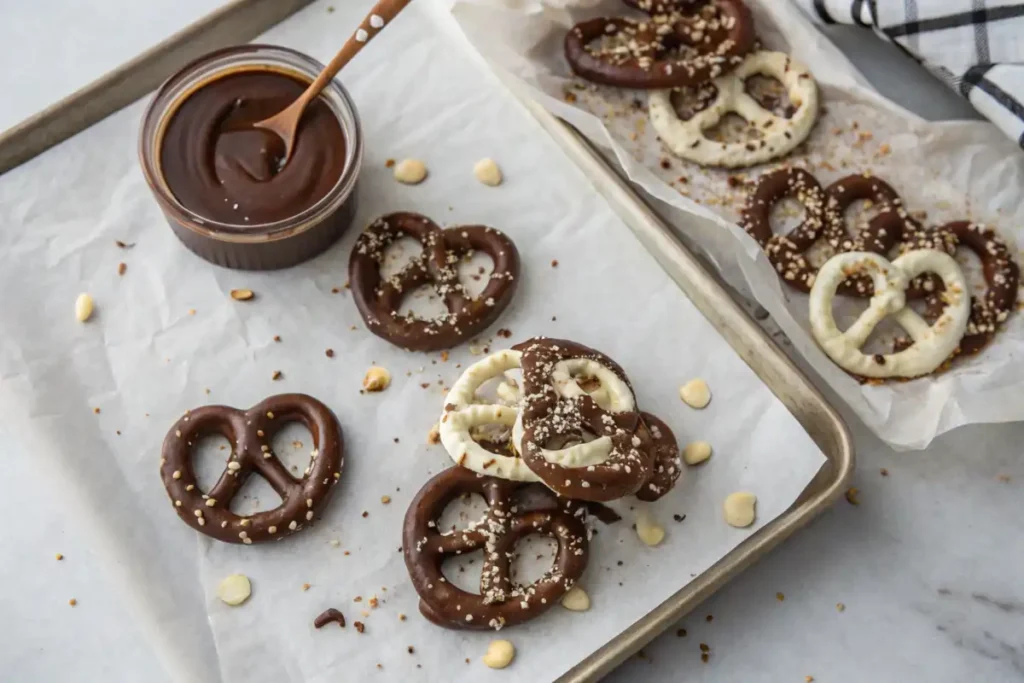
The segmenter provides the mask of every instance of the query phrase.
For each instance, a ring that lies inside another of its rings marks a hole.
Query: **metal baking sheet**
[[[571,669],[558,680],[572,682],[597,680],[689,612],[715,591],[824,510],[841,495],[852,475],[854,456],[849,433],[840,416],[698,259],[673,234],[666,224],[579,134],[524,97],[519,97],[570,159],[579,167],[679,287],[774,394],[791,411],[826,456],[827,463],[793,506],[663,603]],[[304,0],[288,0],[276,5],[265,0],[240,0],[203,19],[143,55],[69,97],[0,138],[0,172],[21,163],[142,95],[187,61],[216,46],[246,41],[309,3]],[[138,84],[126,91],[125,82]]]

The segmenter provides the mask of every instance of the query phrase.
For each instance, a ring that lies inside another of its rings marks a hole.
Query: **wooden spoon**
[[[285,142],[285,151],[278,163],[278,168],[283,168],[287,163],[293,151],[298,125],[306,107],[338,73],[363,47],[407,6],[411,0],[379,0],[362,22],[359,27],[299,98],[286,108],[270,118],[254,123],[253,127],[268,130],[280,137]]]

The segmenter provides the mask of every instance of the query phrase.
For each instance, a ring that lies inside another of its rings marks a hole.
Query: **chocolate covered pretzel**
[[[603,17],[580,22],[570,29],[564,43],[566,57],[573,71],[581,77],[596,83],[632,89],[661,89],[694,86],[715,78],[736,65],[754,46],[756,38],[752,14],[741,0],[714,0],[710,2],[637,0],[625,3],[650,14],[650,18],[642,22],[620,17]]]
[[[633,494],[648,480],[652,471],[652,454],[648,432],[643,427],[628,380],[620,367],[604,354],[573,342],[555,339],[534,338],[512,348],[522,352],[523,394],[518,420],[513,429],[513,439],[525,463],[549,488],[564,497],[599,502],[612,500]],[[603,407],[578,383],[574,370],[596,377],[615,401]]]
[[[343,464],[343,445],[341,428],[331,410],[315,398],[301,394],[283,394],[270,397],[246,411],[220,405],[206,406],[188,412],[175,423],[163,441],[160,475],[179,518],[198,532],[228,543],[251,544],[284,538],[302,529],[322,511],[340,477]],[[292,421],[302,423],[311,433],[314,447],[309,464],[301,478],[293,477],[269,447],[275,434]],[[206,492],[200,488],[193,468],[192,449],[203,436],[222,435],[231,443],[231,452],[224,470],[215,484]],[[242,516],[231,512],[230,505],[246,481],[253,473],[263,477],[281,498],[281,504],[273,509]]]
[[[556,604],[581,576],[587,565],[589,544],[584,524],[574,515],[557,511],[558,504],[546,500],[545,510],[528,509],[514,497],[524,486],[512,481],[479,475],[461,467],[453,467],[435,476],[417,493],[406,513],[403,530],[403,555],[412,583],[420,598],[420,611],[428,620],[442,627],[458,629],[499,629],[533,619]],[[518,585],[512,580],[511,568],[517,541],[531,534],[545,535],[556,541],[558,548],[552,568],[531,585]],[[480,582],[480,594],[469,593],[451,584],[443,575],[442,566],[446,557],[483,550],[483,563]],[[461,530],[442,531],[438,525],[445,507],[458,497],[470,493],[481,494],[489,507],[484,517]]]
[[[776,170],[761,176],[742,211],[740,225],[755,239],[765,252],[773,266],[786,283],[803,292],[809,292],[817,271],[803,254],[841,219],[834,208],[830,206],[825,191],[812,174],[802,168],[790,167]],[[804,220],[786,235],[773,234],[770,218],[772,210],[777,203],[786,198],[795,198],[804,209]]]
[[[1016,306],[1020,276],[1019,268],[1006,243],[992,229],[967,221],[956,221],[941,226],[932,231],[938,244],[944,247],[951,243],[967,248],[979,258],[987,287],[983,296],[972,296],[970,317],[958,350],[962,354],[976,354],[988,344]],[[933,319],[938,317],[944,306],[942,292],[929,295],[926,316]]]
[[[641,427],[648,432],[652,461],[651,474],[636,493],[636,497],[641,500],[651,502],[658,500],[666,494],[675,486],[683,471],[683,465],[678,443],[670,427],[658,417],[644,411],[641,415]]]
[[[818,270],[807,261],[805,253],[820,237],[837,253],[854,252],[868,252],[885,255],[903,240],[918,239],[922,229],[908,214],[899,195],[888,183],[872,175],[853,174],[837,180],[822,191],[821,186],[809,172],[798,168],[781,168],[759,178],[742,212],[741,225],[758,241],[785,282],[799,291],[810,292]],[[795,197],[804,208],[806,216],[803,223],[785,236],[773,235],[770,223],[771,212],[776,203],[787,197]],[[870,200],[878,212],[853,236],[846,230],[844,213],[857,200]],[[858,297],[870,297],[874,291],[871,278],[856,275],[839,284],[839,294]],[[918,278],[910,291],[911,298],[921,295],[931,281],[926,278]]]
[[[427,351],[449,348],[481,332],[496,320],[511,300],[518,284],[519,254],[513,242],[499,230],[484,226],[461,226],[442,229],[426,216],[401,211],[378,218],[358,238],[349,260],[350,284],[358,310],[371,331],[378,336],[404,349]],[[482,251],[492,259],[494,266],[487,285],[478,297],[471,297],[459,280],[457,268],[459,262],[474,251]],[[404,297],[422,285],[431,285],[443,299],[448,313],[436,319],[421,319],[411,313],[399,314]],[[405,235],[421,242],[422,251],[399,272],[385,279],[380,275],[387,247]]]

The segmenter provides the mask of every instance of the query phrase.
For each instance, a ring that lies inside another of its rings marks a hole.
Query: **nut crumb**
[[[363,511],[361,516],[366,519],[369,515],[368,511]]]
[[[552,268],[556,268],[560,265],[559,264],[558,260],[552,260],[551,262],[551,266]]]
[[[388,387],[391,380],[391,376],[388,370],[379,366],[372,366],[367,372],[363,381],[363,387],[366,391],[373,392],[378,392],[382,391]]]
[[[886,478],[889,474],[888,470],[885,468],[881,468],[880,471],[880,475]]]
[[[365,625],[361,622],[356,620],[353,624],[357,632],[361,634],[365,632]]]
[[[279,370],[275,370],[272,374],[272,380],[277,381],[275,380],[280,380],[283,376],[281,371]]]
[[[413,654],[415,653],[415,649],[414,646],[410,645],[407,647],[407,651],[409,654]]]
[[[398,617],[400,621],[405,621],[407,618],[405,614],[404,613],[400,613],[399,612]]]
[[[855,506],[859,505],[859,489],[855,487],[850,487],[845,493],[845,497],[848,503]]]
[[[253,291],[248,289],[231,289],[230,294],[231,298],[238,301],[247,301],[253,299],[255,295]]]
[[[386,505],[390,503],[391,502],[391,498],[387,495],[383,495],[381,498],[381,503]]]
[[[843,603],[836,603],[836,608],[838,612],[842,612],[845,611],[845,604]]]
[[[127,266],[125,262],[120,262],[118,265],[117,269],[118,275],[123,276],[127,270]]]
[[[436,445],[440,443],[439,424],[433,425],[428,433],[427,440],[428,445]],[[425,385],[428,387],[430,385]]]
[[[334,350],[330,348],[327,348],[325,352],[326,357],[331,358],[333,358],[335,354]]]
[[[784,602],[785,598],[784,594],[781,592],[777,592],[775,598],[780,602]]]
[[[281,342],[281,338],[280,335],[274,335],[273,340],[275,342],[279,343]]]
[[[60,561],[64,559],[64,557],[61,553],[57,553],[54,558],[58,561]]]
[[[77,600],[74,598],[73,598],[69,600],[68,604],[73,607],[77,605]]]
[[[308,583],[303,583],[302,585],[302,589],[303,591],[307,591],[310,589],[311,585]]]
[[[395,159],[392,158],[388,158],[385,162],[385,167],[388,168],[392,168],[394,167],[396,163]]]
[[[100,414],[101,412],[101,408],[97,407],[96,406],[93,410],[94,414]]]

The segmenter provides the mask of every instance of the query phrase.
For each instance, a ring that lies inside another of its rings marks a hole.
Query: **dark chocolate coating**
[[[824,190],[813,175],[804,169],[787,166],[765,174],[760,177],[742,212],[741,225],[760,245],[783,281],[799,291],[810,292],[817,270],[804,258],[804,253],[822,236],[826,229],[840,219],[835,211],[829,209]],[[778,202],[787,197],[795,198],[804,208],[805,220],[785,236],[773,234],[770,218],[772,209]]]
[[[658,500],[672,489],[682,474],[683,465],[678,444],[673,432],[665,422],[651,413],[643,412],[641,415],[643,428],[649,432],[653,462],[651,474],[636,493],[636,497],[641,500],[651,502]]]
[[[640,0],[625,3],[652,14],[651,20],[643,22],[617,17],[601,17],[581,22],[568,31],[564,44],[564,51],[571,68],[580,77],[596,83],[631,89],[659,89],[694,86],[712,80],[733,68],[754,48],[756,37],[752,14],[741,0],[715,0],[709,3],[697,3],[685,0],[674,2]],[[607,37],[632,45],[624,53],[590,45]]]
[[[583,574],[588,560],[588,541],[585,526],[575,516],[554,510],[522,509],[513,498],[523,484],[477,474],[457,466],[443,471],[427,482],[414,498],[405,516],[402,545],[405,562],[413,585],[420,597],[420,611],[428,620],[442,627],[460,629],[497,629],[522,623],[538,616],[555,605]],[[532,585],[520,586],[512,582],[511,567],[517,541],[531,534],[540,534],[556,540],[558,548],[553,567]],[[449,502],[467,493],[481,494],[489,505],[485,517],[471,528],[440,533],[437,523]],[[479,594],[466,592],[449,583],[441,571],[446,556],[482,550],[484,554]]]
[[[612,359],[597,351],[571,341],[535,337],[512,348],[522,352],[523,398],[521,408],[524,433],[521,443],[523,461],[550,488],[561,496],[579,500],[605,502],[636,493],[652,474],[652,458],[650,435],[641,426],[641,415],[636,412],[610,413],[604,410],[587,394],[569,399],[560,397],[550,380],[555,364],[560,361],[577,358],[589,358],[607,367],[628,385],[629,381],[622,369]],[[540,450],[568,439],[580,439],[584,430],[596,435],[609,437],[613,446],[608,457],[602,464],[585,467],[568,468],[548,461]]]
[[[290,160],[278,170],[285,144],[277,135],[250,125],[282,111],[303,93],[309,83],[270,69],[251,68],[227,73],[190,94],[172,115],[160,143],[160,169],[171,193],[186,208],[205,219],[241,227],[276,222],[297,216],[323,199],[338,182],[345,168],[346,142],[340,122],[326,102],[318,98],[305,108]]]
[[[341,428],[331,410],[318,400],[304,394],[282,394],[268,398],[247,411],[225,406],[206,406],[190,411],[175,423],[163,442],[160,474],[176,512],[182,520],[199,532],[228,543],[256,543],[280,539],[300,530],[323,509],[340,477],[343,464],[343,445]],[[289,422],[301,422],[312,435],[315,453],[303,477],[299,479],[292,476],[284,465],[269,449],[273,436]],[[206,493],[199,488],[192,463],[192,448],[204,435],[221,434],[230,441],[232,449],[228,464],[215,485]],[[241,517],[230,511],[231,502],[241,489],[246,479],[254,473],[264,478],[281,498],[281,506]]]
[[[426,216],[401,211],[378,218],[359,237],[350,256],[349,271],[351,289],[358,309],[371,332],[399,347],[411,350],[429,351],[449,348],[476,335],[495,322],[512,299],[518,285],[520,264],[518,252],[513,242],[502,232],[487,226],[457,226],[442,230]],[[487,285],[478,297],[470,298],[458,278],[457,266],[460,259],[478,249],[492,258],[494,268]],[[422,285],[432,285],[444,301],[449,313],[439,319],[429,320],[398,314],[404,297]],[[400,272],[384,280],[380,271],[386,248],[405,235],[421,242],[422,252]]]
[[[1016,307],[1020,276],[1019,268],[1012,256],[1006,243],[992,230],[968,221],[955,221],[929,231],[952,236],[956,244],[972,251],[980,260],[987,288],[983,296],[972,296],[972,309],[967,329],[959,347],[959,353],[967,355],[978,353],[989,343],[1003,323]],[[939,291],[928,298],[928,317],[937,318],[945,306]]]

